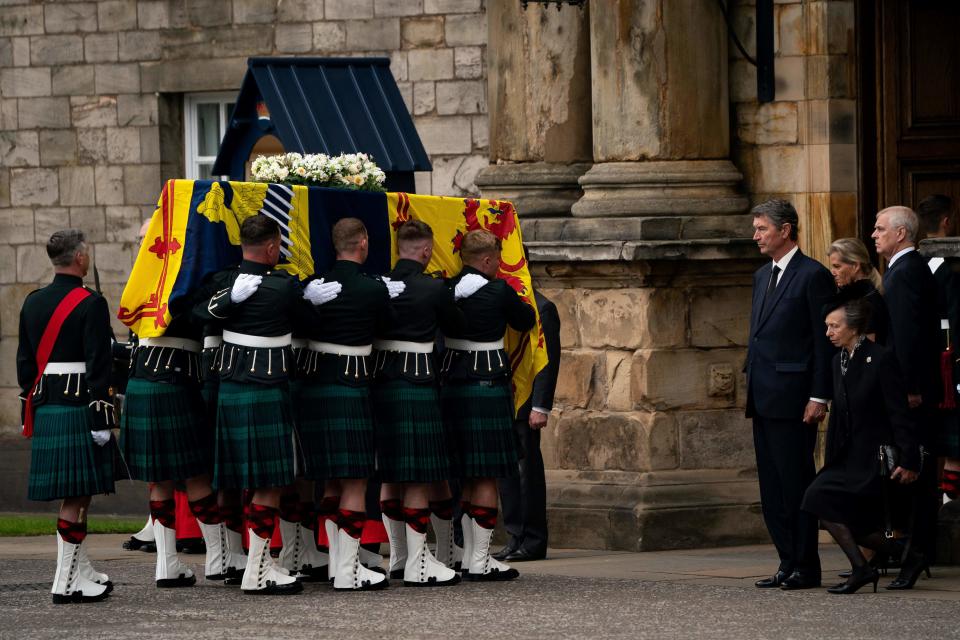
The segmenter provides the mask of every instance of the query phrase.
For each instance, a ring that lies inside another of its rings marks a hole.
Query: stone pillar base
[[[562,164],[538,162],[489,165],[476,176],[475,182],[480,189],[483,198],[510,200],[515,205],[522,218],[569,216],[571,207],[584,194],[577,180],[591,167],[589,163]]]
[[[608,471],[547,471],[548,505],[550,543],[552,547],[622,550],[633,552],[763,543],[770,541],[761,516],[757,478],[754,470],[676,470],[639,473]]]
[[[623,216],[640,217],[663,216],[724,216],[743,213],[749,205],[748,199],[737,191],[743,177],[730,160],[696,160],[617,162],[596,164],[579,179],[585,195],[572,207],[573,216],[589,218]]]

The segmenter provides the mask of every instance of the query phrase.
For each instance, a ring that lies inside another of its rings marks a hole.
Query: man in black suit
[[[890,318],[890,336],[887,346],[892,346],[907,383],[908,404],[920,429],[919,443],[929,453],[936,439],[936,411],[942,395],[939,373],[940,316],[937,283],[925,260],[915,249],[919,218],[908,207],[896,206],[881,210],[877,215],[873,235],[877,252],[889,261],[883,277],[884,294]],[[939,501],[936,484],[936,470],[932,459],[926,458],[923,463],[920,478],[912,487],[911,541],[899,575],[887,589],[910,589],[922,571],[934,560],[937,516]]]
[[[748,354],[745,369],[747,380],[747,417],[752,418],[763,518],[781,560],[776,574],[755,583],[758,588],[804,589],[820,586],[821,574],[817,545],[817,523],[815,517],[800,510],[802,498],[815,473],[814,454],[818,424],[825,416],[827,402],[832,395],[831,360],[834,350],[824,334],[822,308],[835,289],[831,275],[822,264],[804,255],[797,246],[798,215],[791,203],[773,199],[752,209],[754,236],[762,254],[772,259],[755,273]]]
[[[548,536],[546,512],[546,493],[544,463],[540,448],[540,430],[546,426],[548,415],[552,407],[559,369],[560,355],[560,321],[557,309],[553,302],[535,290],[535,298],[541,321],[549,362],[536,376],[530,398],[520,409],[514,423],[525,454],[520,463],[519,475],[498,480],[505,527],[510,537],[505,547],[494,558],[511,562],[543,559],[546,555]]]

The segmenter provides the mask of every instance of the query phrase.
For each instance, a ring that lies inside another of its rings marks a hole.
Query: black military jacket
[[[319,324],[319,316],[314,306],[303,298],[303,288],[294,276],[265,264],[244,260],[239,266],[219,272],[212,280],[216,292],[208,299],[199,301],[194,308],[195,316],[204,323],[219,322],[222,330],[262,337],[277,337],[292,333],[294,326]],[[267,384],[286,383],[295,364],[290,346],[269,348],[254,348],[231,345],[225,341],[219,368],[221,380]],[[263,279],[257,291],[248,299],[240,303],[233,303],[229,295],[234,282],[240,273],[262,275]]]
[[[309,340],[348,346],[359,346],[370,345],[374,341],[378,320],[391,317],[389,294],[385,284],[378,278],[364,274],[360,269],[361,265],[352,261],[338,260],[322,277],[326,282],[337,281],[343,286],[337,298],[318,307],[323,323],[315,322],[304,332]],[[372,363],[368,357],[311,353],[307,354],[310,359],[305,368],[305,374],[309,379],[324,382],[334,382],[356,386],[368,384],[374,372]]]
[[[413,260],[400,259],[388,276],[392,280],[405,282],[406,288],[401,295],[389,302],[391,314],[383,318],[378,329],[377,339],[429,343],[436,341],[438,326],[444,333],[451,334],[463,331],[465,324],[464,316],[454,299],[453,290],[442,280],[423,273],[423,265]],[[403,379],[414,383],[425,384],[435,382],[437,370],[434,360],[434,354],[417,354],[394,351],[380,351],[375,358],[376,378],[381,381]]]
[[[465,318],[464,330],[445,333],[446,337],[481,342],[491,342],[503,339],[508,326],[522,332],[532,329],[536,322],[535,312],[505,280],[492,279],[472,295],[457,302]],[[466,352],[448,348],[443,360],[442,373],[445,382],[477,380],[508,380],[511,372],[509,358],[503,349],[488,351]],[[471,267],[465,267],[451,282],[452,288],[468,273],[484,275]]]
[[[44,375],[34,391],[33,407],[49,404],[88,405],[94,431],[115,426],[111,380],[112,355],[110,318],[105,297],[88,289],[92,293],[76,307],[66,319],[51,352],[49,362],[85,362],[86,374]],[[55,309],[71,290],[84,285],[80,277],[64,274],[56,274],[51,284],[30,293],[25,300],[20,314],[17,373],[22,399],[26,398],[37,376],[36,352],[43,334]]]

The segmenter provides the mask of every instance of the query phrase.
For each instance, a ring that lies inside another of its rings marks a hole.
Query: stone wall
[[[104,292],[114,308],[137,251],[134,244],[141,221],[152,213],[163,179],[183,176],[182,93],[238,90],[250,55],[334,56],[383,55],[391,58],[391,68],[435,168],[417,176],[418,192],[448,195],[476,194],[475,175],[487,164],[488,132],[485,73],[486,20],[483,0],[107,0],[100,2],[35,2],[8,0],[0,11],[0,358],[1,425],[8,430],[18,423],[14,366],[18,314],[23,297],[52,274],[42,245],[53,230],[69,226],[83,228],[92,242]]]
[[[761,105],[756,100],[756,70],[730,45],[730,89],[734,118],[734,161],[744,174],[746,186],[753,204],[775,196],[792,200],[800,216],[801,248],[809,254],[824,261],[826,249],[834,238],[858,235],[857,193],[858,181],[855,9],[853,0],[777,0],[775,7],[776,101]],[[736,31],[748,52],[755,52],[755,2],[748,0],[733,3]]]

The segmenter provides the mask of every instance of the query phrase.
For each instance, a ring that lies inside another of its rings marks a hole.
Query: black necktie
[[[778,284],[778,275],[781,271],[780,267],[774,264],[765,294],[761,308],[761,316],[766,307],[768,301],[772,296]]]

